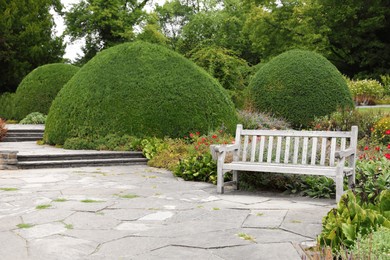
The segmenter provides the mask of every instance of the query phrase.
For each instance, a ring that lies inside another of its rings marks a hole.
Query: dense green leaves
[[[0,93],[5,92],[14,92],[22,79],[26,75],[32,70],[37,67],[44,64],[61,61],[64,51],[64,45],[61,37],[55,37],[52,28],[54,24],[53,18],[49,11],[53,6],[59,12],[61,8],[60,0],[33,0],[29,1],[25,0],[0,0]]]
[[[80,70],[62,89],[53,103],[48,116],[45,132],[45,140],[50,143],[62,144],[67,139],[73,137],[84,137],[105,136],[110,133],[122,135],[127,134],[140,137],[147,136],[162,137],[166,136],[177,137],[186,135],[191,131],[198,131],[207,132],[223,125],[230,130],[235,129],[236,119],[236,114],[233,104],[221,86],[203,70],[190,61],[178,54],[163,47],[142,42],[137,42],[129,44],[122,44],[101,52],[84,66]]]
[[[313,120],[315,116],[323,116],[335,111],[339,108],[353,107],[353,102],[345,80],[336,68],[322,56],[313,52],[307,51],[293,50],[284,53],[276,57],[268,63],[261,67],[252,80],[250,86],[254,99],[255,106],[259,111],[266,112],[271,112],[286,119],[297,127],[306,126]]]
[[[38,67],[26,76],[18,87],[15,95],[14,104],[14,111],[13,118],[18,120],[22,119],[32,112],[38,112],[47,115],[52,102],[60,90],[80,68],[67,64],[55,63],[57,64],[50,64]]]

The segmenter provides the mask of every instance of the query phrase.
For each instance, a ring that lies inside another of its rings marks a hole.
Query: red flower
[[[375,149],[376,151],[380,151],[380,147],[378,146],[376,146]]]
[[[366,146],[365,145],[364,150],[369,150],[369,148],[370,147]]]
[[[193,138],[195,136],[193,135],[195,134],[191,133],[189,134],[190,138]]]
[[[371,132],[374,132],[374,128],[370,128]]]
[[[388,154],[385,154],[385,157],[390,160],[390,154],[386,153]]]
[[[196,135],[199,136],[200,134],[199,130],[197,133],[196,131]]]
[[[217,138],[217,135],[212,135],[212,138],[215,139]]]
[[[390,149],[390,144],[388,144],[387,148]]]
[[[386,135],[390,135],[390,130],[386,130],[385,133]]]

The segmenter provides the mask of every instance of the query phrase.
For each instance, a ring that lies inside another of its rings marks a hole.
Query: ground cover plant
[[[325,58],[320,55],[310,51],[292,50],[279,55],[261,67],[257,72],[251,81],[249,87],[253,95],[255,108],[259,111],[273,113],[277,116],[284,117],[295,127],[305,127],[309,125],[315,116],[325,116],[335,111],[339,108],[345,108],[354,106],[351,95],[348,89],[346,81],[338,70]]]
[[[14,104],[14,111],[12,118],[19,120],[23,119],[29,114],[33,112],[39,112],[44,114],[48,113],[52,102],[60,90],[79,69],[78,67],[69,64],[56,63],[44,65],[35,69],[26,76],[19,85],[17,89],[13,100]]]
[[[192,131],[199,131],[206,132],[223,126],[233,132],[237,119],[235,109],[231,100],[219,83],[191,61],[176,53],[163,47],[143,42],[135,42],[118,45],[107,50],[101,52],[85,65],[79,71],[65,86],[55,99],[48,115],[44,137],[45,141],[51,144],[63,144],[68,138],[101,137],[109,134],[128,135],[141,137],[154,136],[162,138],[166,136],[173,137],[180,137]]]
[[[20,124],[45,124],[47,116],[41,113],[37,112],[33,112],[29,114],[18,123]]]

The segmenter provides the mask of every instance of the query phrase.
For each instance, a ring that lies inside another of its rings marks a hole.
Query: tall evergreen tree
[[[0,0],[0,93],[5,92],[14,92],[22,79],[26,75],[32,70],[41,65],[61,61],[64,53],[64,49],[63,38],[55,36],[53,29],[54,23],[53,17],[50,12],[51,8],[59,12],[61,11],[61,5],[60,0]]]

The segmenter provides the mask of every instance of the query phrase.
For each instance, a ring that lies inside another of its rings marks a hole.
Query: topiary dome
[[[163,136],[177,137],[186,135],[191,131],[207,132],[223,125],[229,129],[234,129],[236,122],[236,114],[234,105],[218,82],[193,63],[180,55],[164,47],[139,41],[139,42],[121,44],[101,52],[81,68],[79,72],[62,89],[53,103],[46,122],[45,141],[49,143],[62,144],[67,139],[73,137],[85,137],[104,136],[108,134],[127,134],[140,137],[148,136],[165,137]]]
[[[313,120],[315,116],[321,116],[329,114],[339,108],[352,107],[354,106],[346,81],[336,67],[329,62],[326,58],[314,52],[299,50],[290,50],[276,57],[266,64],[261,67],[255,75],[250,84],[250,88],[253,96],[255,107],[260,111],[273,113],[286,119],[296,126],[306,126]]]
[[[55,63],[53,64],[44,65],[35,69],[26,76],[19,85],[16,91],[14,99],[14,105],[15,109],[13,117],[19,121],[32,112],[38,112],[47,115],[52,102],[59,91],[80,68],[69,64]]]

